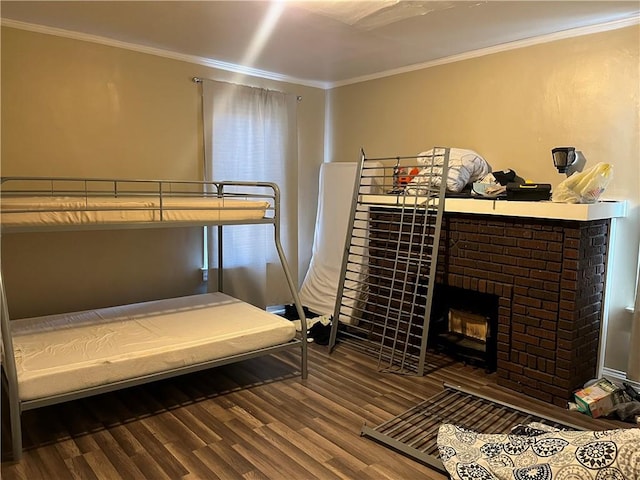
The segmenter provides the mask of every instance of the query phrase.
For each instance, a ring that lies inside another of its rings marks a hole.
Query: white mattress
[[[1,218],[3,226],[48,225],[76,225],[89,224],[166,221],[171,222],[184,222],[250,220],[264,218],[269,202],[238,199],[193,197],[165,197],[162,202],[156,197],[90,197],[86,199],[77,197],[4,197],[1,202],[2,212]]]
[[[295,337],[295,326],[290,321],[218,292],[73,313],[12,321],[12,325],[20,398],[24,400],[35,399],[208,361],[288,342]]]
[[[339,283],[346,238],[350,216],[350,208],[357,171],[357,163],[347,162],[337,162],[321,164],[319,179],[319,194],[311,262],[300,290],[300,301],[313,312],[323,315],[333,315],[336,301],[337,290]]]
[[[311,262],[300,291],[301,303],[312,311],[324,315],[333,315],[335,306],[349,224],[356,177],[359,173],[357,163],[345,162],[323,163],[320,168],[318,205]],[[346,273],[345,290],[357,290],[357,286],[368,274],[366,266],[362,265],[360,259],[367,256],[368,239],[353,237],[351,253],[353,255],[350,270]],[[345,296],[341,299],[344,307],[340,318],[341,322],[355,325],[359,320],[352,315],[357,304],[365,301],[366,292],[362,292],[362,298],[354,299]],[[384,197],[384,195],[373,195],[381,188],[375,181],[383,175],[376,169],[371,169],[362,181],[361,192],[368,192],[365,196]],[[365,231],[368,220],[368,210],[357,212],[353,223]],[[377,168],[381,168],[382,164],[372,164]]]

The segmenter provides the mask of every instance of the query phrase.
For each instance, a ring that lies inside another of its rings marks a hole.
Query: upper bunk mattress
[[[167,196],[161,200],[151,197],[106,197],[49,197],[43,196],[21,197],[3,197],[1,203],[2,213],[1,218],[3,226],[8,227],[14,226],[107,224],[137,222],[209,222],[253,220],[263,218],[269,205],[267,201],[209,197],[177,197]]]
[[[15,320],[11,322],[19,388],[19,395],[22,400],[36,399],[205,362],[289,342],[296,334],[295,325],[290,321],[224,294],[218,292],[66,314]]]

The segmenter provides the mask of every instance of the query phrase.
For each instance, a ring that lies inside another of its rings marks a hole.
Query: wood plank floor
[[[19,464],[3,459],[1,471],[4,480],[99,479],[359,479],[446,479],[442,474],[359,434],[363,423],[376,426],[442,390],[444,382],[476,390],[483,394],[579,424],[591,430],[625,425],[618,422],[593,420],[586,416],[519,396],[497,386],[495,375],[437,354],[429,355],[430,371],[422,377],[377,372],[375,359],[347,345],[341,345],[329,356],[326,347],[311,344],[308,380],[302,381],[298,375],[297,356],[292,352],[256,359],[178,378],[26,412],[23,416],[24,454]],[[8,450],[7,429],[3,428],[2,451]],[[3,427],[6,423],[7,408],[3,408]]]

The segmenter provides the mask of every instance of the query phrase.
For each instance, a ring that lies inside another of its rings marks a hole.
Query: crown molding
[[[324,89],[329,88],[329,84],[325,82],[312,81],[288,76],[268,71],[203,57],[195,56],[147,46],[125,42],[105,37],[47,26],[7,19],[1,19],[1,26],[13,28],[83,41],[119,48],[181,61],[239,74],[271,80]]]
[[[429,68],[442,65],[480,57],[497,53],[570,38],[609,31],[636,25],[640,23],[640,15],[636,15],[631,17],[623,19],[585,27],[581,27],[545,35],[538,36],[485,48],[446,57],[422,63],[385,71],[365,76],[358,77],[332,83],[330,88],[334,88],[367,81]]]
[[[167,50],[119,41],[105,37],[46,26],[6,19],[0,20],[3,26],[100,44],[200,65],[211,68],[271,80],[318,88],[325,90],[428,68],[507,51],[569,38],[604,32],[640,24],[640,14],[628,18],[585,27],[581,27],[507,43],[450,56],[422,63],[353,78],[336,82],[326,82],[301,79],[263,70],[208,58],[184,54]]]

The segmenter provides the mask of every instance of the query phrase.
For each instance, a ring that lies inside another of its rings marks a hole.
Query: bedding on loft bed
[[[40,225],[71,225],[138,222],[215,222],[233,220],[239,221],[260,219],[264,217],[269,203],[265,201],[255,201],[208,197],[169,197],[162,200],[131,197],[90,197],[85,200],[72,197],[33,197],[4,198],[2,204],[3,226]]]
[[[88,396],[293,348],[300,349],[300,376],[307,378],[306,319],[280,241],[279,190],[276,184],[264,182],[219,182],[1,177],[0,226],[2,234],[97,228],[106,229],[251,224],[272,224],[274,229],[274,244],[302,324],[299,336],[292,322],[219,292],[78,312],[23,319],[10,320],[3,278],[0,274],[2,342],[2,367],[8,393],[14,460],[19,460],[22,450],[21,413],[27,410]]]
[[[226,182],[162,181],[95,179],[2,177],[2,225],[3,229],[26,227],[67,226],[114,224],[226,222],[259,220],[273,215],[273,204],[278,193],[267,183]]]

